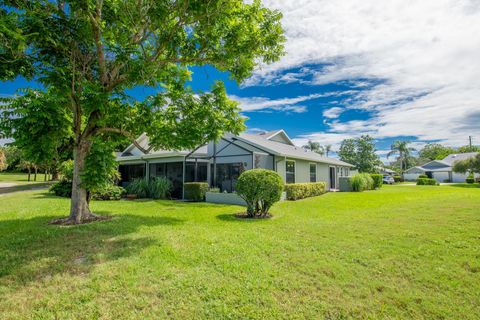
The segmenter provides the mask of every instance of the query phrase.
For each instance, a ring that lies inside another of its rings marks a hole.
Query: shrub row
[[[420,178],[424,178],[425,179],[430,178],[425,174],[421,174],[417,177]]]
[[[435,179],[425,178],[418,178],[416,184],[419,185],[436,185],[438,184],[436,180]]]
[[[380,189],[383,185],[383,175],[381,174],[372,174],[370,175],[373,181],[373,188],[376,189]]]
[[[284,189],[286,193],[286,199],[290,200],[294,200],[303,199],[309,197],[318,196],[324,194],[326,191],[326,184],[323,182],[317,182],[313,183],[301,183],[289,184],[285,185]]]
[[[402,182],[405,180],[399,175],[395,175],[394,177],[393,175],[394,182]]]
[[[184,183],[184,197],[186,200],[195,201],[204,201],[206,192],[209,191],[209,184],[205,182],[186,182],[188,183]]]
[[[350,182],[352,190],[352,191],[357,192],[361,192],[366,190],[370,190],[374,189],[374,181],[369,173],[360,173],[351,177]]]

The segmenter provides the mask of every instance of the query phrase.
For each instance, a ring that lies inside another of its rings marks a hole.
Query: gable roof
[[[447,164],[450,166],[453,166],[454,162],[460,160],[465,160],[469,158],[474,157],[479,153],[477,152],[469,152],[471,153],[467,153],[453,154],[449,155],[440,161]]]
[[[352,167],[353,165],[334,158],[326,157],[314,152],[296,146],[278,142],[267,139],[264,135],[242,133],[238,136],[230,135],[230,138],[234,140],[237,139],[253,145],[258,148],[266,151],[277,156],[282,156],[290,158],[324,163]]]
[[[480,153],[476,152],[471,152],[469,153],[451,154],[441,160],[434,160],[426,163],[421,166],[414,167],[410,168],[404,172],[407,172],[412,169],[416,168],[425,171],[443,171],[447,170],[450,171],[455,162],[455,161],[464,160],[473,157]],[[441,166],[437,167],[430,166],[432,164],[438,164]]]
[[[276,141],[282,143],[282,141],[286,144],[294,146],[294,144],[287,134],[283,129],[277,129],[279,130],[267,131],[257,134],[257,135],[261,136],[268,140]]]

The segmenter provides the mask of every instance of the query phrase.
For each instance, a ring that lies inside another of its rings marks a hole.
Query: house
[[[404,180],[416,180],[419,176],[419,175],[423,174],[440,182],[464,182],[467,177],[467,174],[462,174],[453,172],[452,169],[455,161],[464,160],[475,156],[479,153],[471,152],[473,153],[452,154],[448,156],[441,160],[434,160],[427,163],[421,166],[412,167],[404,172]],[[476,178],[480,175],[475,175]]]
[[[337,189],[339,176],[349,176],[352,165],[333,158],[325,157],[299,147],[295,146],[284,130],[277,130],[256,134],[242,133],[238,135],[226,134],[216,142],[212,141],[193,150],[152,150],[149,154],[144,154],[133,144],[126,148],[117,158],[122,179],[121,183],[124,185],[136,178],[155,177],[161,176],[166,177],[172,182],[174,188],[173,197],[182,198],[183,182],[208,182],[210,186],[219,188],[223,192],[231,192],[235,190],[235,185],[239,176],[243,171],[255,168],[271,169],[277,171],[286,183],[316,182],[323,181],[327,183],[327,189]],[[148,149],[148,137],[143,133],[135,142],[144,149]]]

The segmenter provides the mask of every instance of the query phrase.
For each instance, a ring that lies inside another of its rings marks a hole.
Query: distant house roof
[[[456,161],[463,160],[476,156],[479,152],[470,152],[472,153],[467,153],[453,154],[449,155],[441,160],[434,160],[424,164],[425,165],[413,167],[406,170],[407,174],[411,169],[418,169],[423,171],[440,172],[451,171],[453,166]]]

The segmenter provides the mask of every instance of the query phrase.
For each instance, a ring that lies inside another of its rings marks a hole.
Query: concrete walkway
[[[12,193],[19,192],[30,191],[35,190],[44,189],[48,188],[51,184],[51,182],[32,183],[30,184],[22,184],[7,182],[0,182],[0,196]]]

